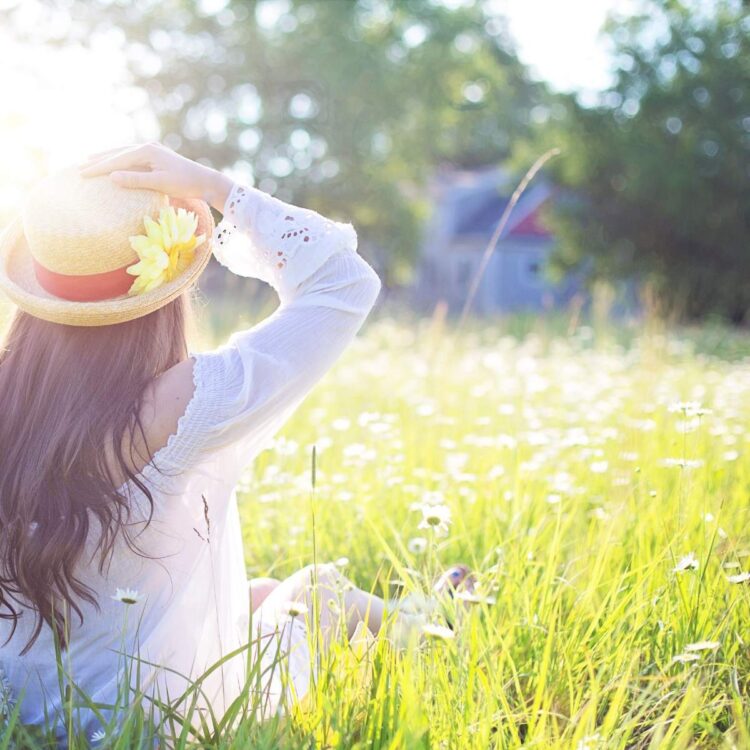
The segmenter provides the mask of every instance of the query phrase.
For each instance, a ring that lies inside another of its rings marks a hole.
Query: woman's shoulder
[[[187,358],[165,371],[152,381],[143,396],[140,415],[148,445],[148,452],[153,459],[158,454],[159,463],[172,469],[183,470],[190,468],[205,450],[206,436],[215,428],[220,429],[223,420],[232,409],[235,388],[244,386],[244,373],[238,373],[232,347],[221,347],[210,351],[189,354]]]
[[[194,370],[196,359],[193,355],[171,367],[161,374],[150,383],[144,394],[141,410],[141,417],[150,449],[153,453],[166,445],[172,435],[176,434],[180,419],[185,413],[195,391]]]
[[[177,434],[180,423],[194,394],[195,386],[193,372],[195,360],[189,357],[168,369],[149,383],[144,392],[139,413],[143,432],[136,429],[132,435],[133,443],[131,448],[131,435],[128,429],[123,436],[122,454],[131,471],[139,475],[156,453],[166,448],[171,438]],[[110,459],[118,484],[127,481],[111,454]]]

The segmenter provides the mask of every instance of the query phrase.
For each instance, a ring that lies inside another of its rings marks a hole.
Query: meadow
[[[428,589],[439,569],[462,560],[480,575],[480,596],[452,607],[456,635],[439,630],[403,653],[385,640],[337,645],[322,665],[315,688],[302,709],[262,726],[238,715],[234,727],[204,732],[202,746],[222,748],[635,748],[750,748],[750,545],[748,499],[750,488],[750,344],[741,336],[706,329],[684,332],[545,324],[471,321],[460,333],[440,319],[403,321],[382,316],[368,322],[356,341],[247,472],[239,493],[249,574],[282,577],[314,559],[335,561],[358,586],[386,596]],[[93,744],[97,747],[154,746],[134,730]],[[427,507],[451,511],[444,528],[420,528]],[[0,741],[0,748],[21,744],[18,726]]]

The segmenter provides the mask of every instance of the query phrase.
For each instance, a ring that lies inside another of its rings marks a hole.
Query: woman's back
[[[242,185],[232,185],[224,203],[224,219],[213,233],[213,254],[231,270],[269,281],[279,294],[280,304],[275,312],[253,328],[236,332],[218,349],[181,358],[145,384],[140,412],[143,431],[125,434],[122,444],[131,476],[119,489],[128,513],[121,521],[128,536],[117,534],[105,564],[100,569],[98,555],[101,536],[95,512],[73,574],[95,594],[95,603],[80,602],[82,624],[74,612],[65,612],[70,634],[62,654],[63,680],[59,678],[54,646],[55,632],[46,622],[29,651],[20,653],[33,631],[33,608],[22,611],[11,639],[0,648],[0,659],[16,698],[24,691],[21,720],[41,723],[62,709],[66,683],[73,682],[93,700],[112,705],[124,672],[149,695],[171,703],[210,666],[234,651],[240,651],[204,680],[198,707],[220,714],[243,689],[247,675],[245,650],[252,639],[247,586],[235,487],[244,468],[264,447],[353,339],[377,298],[381,281],[356,252],[356,236],[351,225],[338,224]],[[116,484],[125,477],[115,472],[118,451],[102,452]],[[92,712],[81,714],[81,726],[90,732],[99,727]],[[0,620],[0,634],[4,642],[13,628],[10,620]],[[145,444],[153,455],[153,463],[146,463]]]

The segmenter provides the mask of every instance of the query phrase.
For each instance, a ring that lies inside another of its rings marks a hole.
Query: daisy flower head
[[[472,591],[461,590],[454,593],[454,598],[468,604],[481,604],[494,605],[497,599],[493,596],[485,596],[479,593]]]
[[[290,617],[294,618],[294,617],[307,615],[309,611],[308,607],[303,602],[295,601],[287,601],[282,605],[285,613]]]
[[[706,408],[698,401],[678,401],[670,404],[668,407],[669,412],[674,413],[681,413],[687,416],[701,416],[712,413],[710,409]]]
[[[129,237],[130,244],[138,255],[140,261],[126,268],[126,272],[136,277],[128,292],[130,296],[146,293],[177,277],[193,262],[195,250],[205,239],[205,235],[196,236],[198,221],[196,214],[185,209],[169,206],[160,210],[158,222],[148,216],[143,217],[146,234]]]
[[[423,517],[418,527],[420,529],[432,529],[437,535],[447,535],[452,519],[451,511],[448,506],[441,504],[436,505],[424,504],[421,507]]]
[[[599,732],[594,734],[585,736],[580,740],[576,746],[576,750],[595,750],[603,745],[603,740]]]
[[[673,569],[673,572],[680,573],[690,570],[697,570],[700,564],[697,558],[693,552],[690,553],[681,558],[677,564]]]
[[[429,639],[447,641],[455,639],[455,632],[449,628],[436,624],[427,623],[422,626],[422,634]]]
[[[427,540],[423,537],[416,537],[409,539],[407,544],[407,548],[410,553],[416,555],[421,555],[426,551],[427,547]]]
[[[127,588],[123,589],[121,588],[117,588],[115,593],[111,598],[124,604],[131,605],[138,603],[141,598],[140,594],[136,590]]]

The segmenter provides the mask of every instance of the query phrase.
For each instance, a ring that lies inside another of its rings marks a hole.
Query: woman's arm
[[[207,196],[207,191],[224,196],[223,219],[215,229],[213,251],[218,260],[236,273],[265,280],[277,291],[281,305],[270,315],[251,329],[236,331],[222,347],[195,356],[158,378],[154,387],[149,433],[158,436],[153,446],[168,445],[168,452],[161,451],[157,461],[179,468],[189,466],[205,454],[233,445],[243,466],[259,452],[351,342],[377,299],[382,283],[375,272],[357,253],[357,236],[352,226],[329,220],[316,212],[288,204],[253,188],[232,183],[227,192],[225,181],[207,179],[201,168],[194,173],[201,185],[179,187],[164,178],[159,190],[171,185],[170,194]],[[167,171],[156,156],[154,171]],[[190,166],[178,165],[188,175]]]

